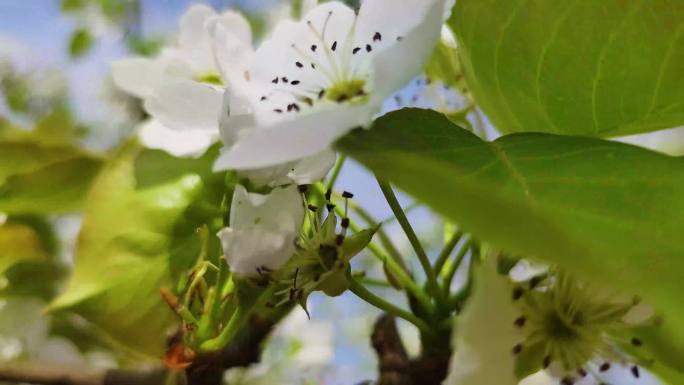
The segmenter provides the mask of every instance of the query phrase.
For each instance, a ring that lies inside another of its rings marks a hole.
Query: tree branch
[[[163,368],[159,368],[143,371],[113,370],[100,370],[61,365],[40,363],[15,363],[0,363],[0,382],[21,383],[27,383],[39,385],[156,385],[164,383],[166,372]]]

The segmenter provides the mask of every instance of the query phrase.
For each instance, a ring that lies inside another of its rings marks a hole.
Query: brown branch
[[[145,371],[111,370],[101,370],[61,365],[40,363],[18,363],[0,363],[0,382],[21,383],[26,383],[40,385],[158,385],[163,383],[166,374],[164,369],[159,368]]]

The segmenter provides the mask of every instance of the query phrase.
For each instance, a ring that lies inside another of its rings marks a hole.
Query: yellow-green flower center
[[[327,89],[325,94],[327,99],[333,102],[341,103],[344,102],[348,102],[358,104],[365,102],[368,97],[364,89],[366,82],[365,80],[357,79],[353,79],[335,83]]]

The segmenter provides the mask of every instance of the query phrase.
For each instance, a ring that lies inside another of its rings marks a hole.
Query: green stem
[[[353,277],[349,276],[349,289],[358,297],[370,304],[388,313],[401,318],[411,323],[424,333],[431,333],[431,329],[427,323],[413,314],[390,303],[381,298],[370,291],[364,286],[354,279]]]
[[[471,249],[473,245],[472,239],[469,239],[465,244],[459,251],[454,262],[448,265],[446,271],[443,276],[443,290],[447,295],[450,291],[452,282],[456,272],[462,263],[465,256],[469,249]]]
[[[426,275],[428,286],[437,300],[443,302],[444,298],[442,291],[439,288],[435,272],[432,267],[428,257],[400,204],[389,183],[376,175],[378,183],[389,205],[405,233],[415,252]]]
[[[463,235],[463,231],[456,231],[450,238],[441,251],[435,263],[434,267],[434,271],[438,274],[441,272],[448,258],[455,248],[458,243],[461,239]]]
[[[408,270],[401,254],[384,230],[381,225],[378,229],[377,234],[383,247],[387,252],[404,270],[408,272]],[[356,204],[351,204],[352,211],[356,212],[369,226],[374,227],[378,225],[378,222],[362,207]]]
[[[332,190],[333,189],[341,171],[346,159],[346,155],[340,155],[340,156],[335,165],[332,171],[332,173],[326,185],[326,189],[328,190]]]
[[[229,343],[234,338],[237,333],[246,323],[248,318],[251,313],[251,309],[245,309],[242,307],[237,307],[230,320],[217,337],[203,342],[200,346],[200,350],[204,352],[213,352],[221,349]]]

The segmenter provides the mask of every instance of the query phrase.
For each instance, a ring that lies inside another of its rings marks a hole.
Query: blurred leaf
[[[200,245],[194,230],[204,223],[220,223],[220,213],[201,204],[212,181],[203,182],[201,175],[209,175],[211,168],[210,159],[190,160],[178,160],[157,151],[144,151],[137,145],[129,144],[104,168],[87,197],[82,227],[78,243],[75,270],[67,289],[50,307],[54,310],[71,308],[121,343],[140,352],[159,357],[164,349],[167,328],[173,325],[174,314],[161,300],[158,289],[172,285],[178,272],[189,267],[197,257]],[[194,170],[184,162],[199,167],[202,171]],[[213,254],[216,259],[219,250],[217,245]]]
[[[70,37],[69,46],[69,53],[72,58],[80,58],[86,54],[90,51],[94,44],[94,39],[92,35],[89,30],[84,28],[81,28],[74,31]]]
[[[441,40],[435,49],[425,69],[426,76],[432,80],[438,80],[442,82],[447,86],[458,89],[462,89],[463,76],[461,72],[457,49],[448,45],[444,40]]]
[[[638,294],[664,314],[665,321],[659,329],[669,347],[660,350],[669,353],[659,358],[684,372],[684,312],[681,306],[681,294],[684,290],[684,238],[680,235],[684,216],[684,160],[628,145],[596,139],[539,134],[515,134],[487,143],[433,111],[406,109],[379,118],[371,130],[357,130],[338,142],[338,147],[375,172],[458,223],[463,229],[508,252],[543,259],[631,293]]]
[[[0,226],[0,276],[11,266],[19,262],[31,260],[48,260],[49,256],[43,246],[40,238],[36,232],[30,227],[26,225],[13,223],[6,223]]]
[[[652,131],[684,124],[684,79],[682,65],[684,58],[684,2],[677,0],[626,1],[622,0],[590,1],[458,0],[450,24],[457,34],[462,64],[475,99],[497,128],[503,133],[535,131],[593,136],[613,136]]]
[[[61,2],[60,9],[61,11],[67,13],[82,10],[86,3],[86,0],[62,0]]]
[[[164,38],[145,38],[134,35],[129,35],[126,40],[126,44],[129,51],[134,54],[151,57],[156,55],[159,53],[165,42]]]

